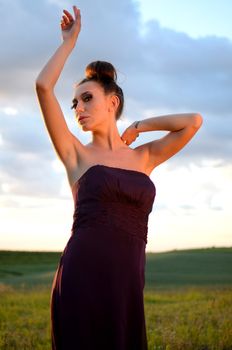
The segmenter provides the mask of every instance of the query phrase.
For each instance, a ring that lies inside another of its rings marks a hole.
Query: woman
[[[123,108],[123,92],[116,82],[116,71],[110,63],[99,61],[93,62],[86,67],[86,78],[76,85],[72,108],[75,110],[77,120],[82,130],[92,132],[92,141],[85,146],[69,131],[59,104],[54,93],[54,88],[67,58],[75,46],[81,27],[80,10],[73,6],[74,16],[65,9],[61,23],[63,42],[36,79],[36,89],[41,109],[47,129],[57,154],[65,166],[75,205],[71,236],[62,254],[53,282],[51,294],[51,333],[53,350],[88,350],[92,349],[111,350],[138,350],[147,349],[147,342],[143,301],[145,254],[148,216],[151,211],[156,192],[155,186],[149,176],[153,169],[183,148],[195,134],[202,124],[202,116],[197,113],[155,117],[135,122],[127,128],[120,138],[116,123],[120,116]],[[151,131],[166,130],[170,131],[166,136],[139,146],[133,149],[129,146],[141,132]]]

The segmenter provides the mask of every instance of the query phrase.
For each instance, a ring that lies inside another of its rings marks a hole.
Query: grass
[[[206,248],[204,249],[199,249],[175,251],[155,254],[153,253],[147,253],[146,256],[147,261],[146,266],[146,290],[156,290],[160,288],[175,288],[186,286],[206,286],[214,288],[216,285],[218,288],[231,287],[232,285],[232,248]]]
[[[165,291],[158,293],[145,293],[145,309],[149,350],[191,350],[207,350],[232,349],[232,289],[224,289],[194,287],[170,291]]]
[[[48,288],[43,288],[43,286],[37,286],[34,290],[31,288],[26,291],[20,290],[18,291],[14,288],[5,286],[0,288],[0,349],[9,350],[22,350],[27,349],[40,350],[51,349],[50,339],[49,298],[50,297]]]
[[[146,260],[146,284],[144,293],[146,322],[149,350],[232,350],[232,248],[212,248],[181,251],[175,251],[164,253],[147,253]],[[51,350],[50,335],[50,293],[52,281],[61,253],[45,253],[0,251],[0,349],[9,350],[17,349]]]

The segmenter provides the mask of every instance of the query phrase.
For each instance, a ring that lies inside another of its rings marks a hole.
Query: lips
[[[88,117],[86,116],[80,116],[78,119],[79,122],[83,119]]]

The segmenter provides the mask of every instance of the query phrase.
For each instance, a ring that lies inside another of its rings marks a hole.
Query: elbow
[[[35,89],[37,93],[42,92],[48,91],[48,87],[47,87],[42,83],[38,81],[36,81],[35,84]]]
[[[38,77],[35,82],[35,88],[37,93],[40,92],[45,92],[50,91],[52,90],[51,86],[47,86],[49,85],[39,79]]]
[[[35,82],[35,88],[37,92],[38,92],[42,91],[46,89],[44,85],[41,81],[37,79]]]
[[[193,126],[198,129],[200,128],[203,123],[203,118],[201,114],[199,113],[194,113],[193,116]]]

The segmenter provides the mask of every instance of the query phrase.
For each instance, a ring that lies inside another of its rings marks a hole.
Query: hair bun
[[[113,65],[111,63],[103,61],[96,61],[92,62],[86,67],[85,71],[85,75],[87,79],[90,79],[102,81],[112,81],[116,82],[117,78],[117,74],[115,69]]]

